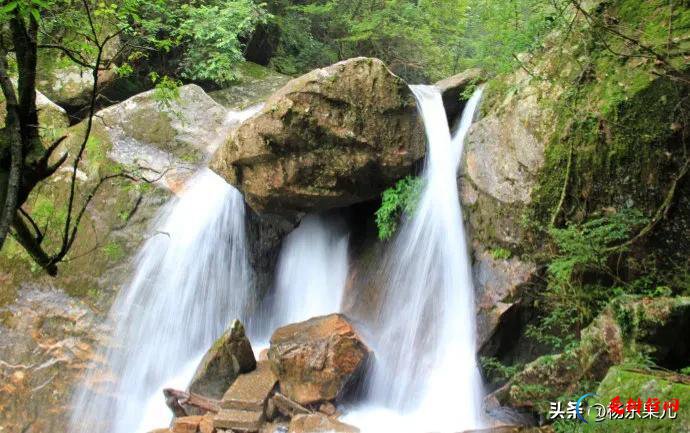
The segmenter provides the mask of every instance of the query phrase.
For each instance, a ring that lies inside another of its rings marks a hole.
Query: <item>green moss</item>
[[[125,252],[122,246],[118,242],[114,241],[111,241],[101,248],[103,252],[109,260],[114,261],[119,261],[125,256]]]
[[[649,432],[678,433],[690,431],[690,407],[686,404],[690,399],[690,377],[674,374],[666,374],[658,372],[632,371],[619,367],[612,367],[596,391],[597,397],[590,400],[590,404],[602,404],[607,406],[614,397],[619,396],[622,402],[626,402],[631,398],[635,400],[640,397],[644,403],[649,398],[657,398],[662,402],[677,398],[680,402],[680,408],[676,419],[636,419],[608,420],[583,426],[580,431],[584,433],[644,433]]]
[[[509,250],[505,248],[499,247],[497,247],[490,250],[490,252],[491,256],[496,260],[504,260],[508,259],[512,256],[512,252]]]

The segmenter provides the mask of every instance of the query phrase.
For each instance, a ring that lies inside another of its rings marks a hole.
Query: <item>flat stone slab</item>
[[[221,408],[248,411],[254,411],[263,413],[266,403],[277,383],[277,378],[271,369],[269,361],[261,361],[257,363],[257,368],[253,371],[239,376],[225,393],[221,402]]]
[[[256,432],[260,429],[264,421],[264,414],[260,411],[250,411],[230,409],[223,409],[214,417],[213,424],[214,428],[219,429],[229,429],[233,431]]]

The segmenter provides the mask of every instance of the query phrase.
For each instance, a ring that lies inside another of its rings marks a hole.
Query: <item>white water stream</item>
[[[160,391],[165,387],[185,388],[202,354],[236,317],[246,321],[249,307],[254,303],[245,248],[244,203],[240,193],[206,168],[188,183],[185,190],[162,209],[148,240],[136,258],[136,271],[128,287],[121,292],[109,315],[115,329],[110,347],[102,352],[104,367],[89,371],[75,398],[71,433],[142,433],[165,425],[171,416]],[[389,280],[373,343],[377,361],[370,380],[368,401],[343,419],[361,428],[364,433],[456,432],[481,426],[481,383],[475,357],[475,316],[470,263],[459,202],[456,177],[462,146],[481,96],[479,91],[468,101],[458,130],[451,139],[439,90],[429,86],[413,86],[428,137],[428,152],[424,174],[424,188],[415,214],[402,225],[383,270]],[[343,224],[326,216],[306,216],[299,227],[285,239],[278,265],[273,306],[270,313],[271,328],[339,310],[348,268],[348,236]]]
[[[189,181],[184,191],[172,200],[160,211],[148,240],[136,257],[136,270],[128,287],[122,291],[111,311],[110,318],[115,327],[110,347],[102,352],[105,363],[103,368],[90,370],[75,398],[72,424],[74,433],[139,433],[163,426],[172,418],[162,396],[162,388],[172,384],[185,386],[201,356],[234,318],[244,318],[252,297],[249,288],[249,271],[245,249],[244,202],[240,193],[208,169],[204,169]]]
[[[348,269],[348,236],[343,223],[336,217],[329,217],[318,215],[307,215],[301,222],[297,229],[290,233],[284,242],[278,263],[275,290],[276,294],[272,309],[271,330],[287,324],[298,322],[317,316],[338,312],[340,308]]]
[[[425,126],[428,144],[423,191],[413,216],[404,223],[389,253],[388,263],[385,267],[388,283],[373,343],[376,356],[376,364],[369,386],[369,400],[365,406],[346,417],[346,421],[358,426],[366,433],[397,432],[456,432],[482,426],[481,407],[482,389],[480,375],[476,361],[474,291],[472,281],[469,253],[464,234],[462,212],[459,202],[456,176],[463,145],[481,96],[480,90],[466,104],[459,127],[453,138],[450,133],[440,91],[433,86],[412,86]]]

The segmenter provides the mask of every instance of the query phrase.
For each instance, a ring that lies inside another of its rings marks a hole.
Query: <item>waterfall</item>
[[[165,405],[161,389],[172,384],[185,388],[199,359],[234,318],[244,319],[252,300],[248,282],[249,274],[245,248],[244,203],[240,193],[208,169],[203,169],[186,184],[185,190],[162,208],[154,222],[150,236],[136,258],[134,275],[127,288],[120,293],[108,317],[114,328],[112,340],[102,354],[103,366],[89,371],[73,402],[72,427],[73,433],[142,433],[167,424],[172,414]]]
[[[275,287],[275,298],[272,309],[271,330],[287,324],[302,321],[314,317],[339,311],[348,269],[348,236],[343,223],[336,216],[308,215],[301,222],[297,229],[290,233],[284,242],[279,259]]]
[[[456,432],[481,426],[481,378],[476,361],[474,292],[471,274],[470,259],[465,237],[456,177],[463,144],[481,97],[481,89],[467,102],[457,132],[451,137],[440,91],[432,86],[411,86],[425,125],[428,149],[423,177],[424,185],[415,213],[404,222],[392,246],[383,270],[387,283],[373,344],[377,360],[369,384],[368,404],[344,419],[368,433],[378,433],[383,431],[410,432],[432,431]]]

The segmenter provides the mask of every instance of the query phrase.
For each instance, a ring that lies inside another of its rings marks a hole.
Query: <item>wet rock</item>
[[[680,402],[680,409],[676,419],[646,419],[637,421],[629,419],[605,421],[606,429],[611,432],[624,431],[630,428],[637,432],[647,432],[682,433],[690,431],[690,419],[687,415],[687,406],[684,407],[684,403],[690,400],[690,376],[667,371],[653,370],[641,370],[627,369],[621,366],[617,366],[610,369],[596,391],[596,397],[588,399],[590,406],[598,403],[608,407],[612,399],[619,395],[624,405],[630,397],[635,400],[640,397],[644,405],[648,399],[659,399],[662,411],[664,402],[677,398]]]
[[[72,385],[81,378],[91,363],[99,361],[95,348],[106,339],[107,329],[101,323],[101,318],[85,303],[53,288],[44,290],[27,287],[19,292],[18,297],[14,302],[0,308],[0,431],[38,433],[53,431],[68,431]],[[101,377],[102,382],[113,378]],[[4,291],[6,287],[0,287],[0,291]]]
[[[686,338],[677,337],[690,334],[690,297],[671,297],[641,298],[630,296],[624,296],[613,301],[610,307],[611,313],[616,319],[621,329],[626,344],[631,346],[635,351],[646,354],[658,366],[672,370],[679,370],[688,366],[688,361],[690,357],[690,341]]]
[[[225,393],[221,402],[221,409],[215,416],[213,422],[214,427],[227,429],[247,431],[258,431],[265,420],[272,418],[267,416],[268,403],[276,385],[278,379],[271,369],[269,362],[265,361],[259,363],[254,371],[239,376]]]
[[[154,90],[141,93],[113,106],[100,110],[97,115],[98,120],[108,131],[113,141],[132,141],[152,146],[187,161],[198,161],[204,156],[213,152],[218,144],[217,137],[224,129],[224,122],[227,110],[211,99],[199,86],[190,84],[179,88],[179,97],[163,102],[157,99]]]
[[[330,418],[323,414],[315,413],[316,414],[302,415],[297,415],[291,420],[288,433],[359,433],[359,429],[355,427]]]
[[[464,104],[462,100],[462,92],[471,85],[475,84],[481,80],[484,74],[480,69],[469,69],[435,83],[435,86],[441,90],[446,114],[451,125],[460,115]]]
[[[189,391],[209,398],[220,399],[228,388],[240,374],[250,372],[256,368],[256,362],[250,342],[246,336],[244,326],[236,319],[230,327],[212,346],[202,359],[190,383]]]
[[[214,416],[214,428],[219,429],[226,429],[230,431],[255,432],[259,431],[264,423],[265,419],[264,413],[261,411],[249,411],[233,409],[224,409]]]
[[[548,410],[548,402],[574,391],[584,380],[599,381],[604,378],[611,367],[623,361],[626,348],[646,354],[659,365],[674,368],[686,365],[688,357],[688,345],[676,337],[690,332],[690,297],[663,298],[642,298],[630,296],[624,296],[614,300],[582,333],[578,346],[560,354],[543,356],[530,363],[504,386],[493,394],[501,404],[545,414]]]
[[[316,70],[291,81],[270,98],[263,109],[234,132],[216,154],[211,166],[219,174],[242,191],[249,205],[259,213],[269,211],[286,215],[293,215],[349,205],[376,197],[394,181],[409,173],[424,154],[423,130],[420,126],[413,97],[403,80],[394,75],[377,59],[355,58]]]
[[[201,416],[187,416],[187,417],[174,418],[172,429],[171,427],[172,433],[196,433],[199,429],[200,424],[204,418]]]
[[[548,410],[548,403],[560,396],[573,392],[582,380],[599,381],[604,377],[610,367],[623,361],[624,347],[622,332],[610,308],[594,320],[581,334],[581,340],[578,346],[560,354],[543,356],[530,363],[503,387],[494,393],[500,403],[516,408],[531,410],[545,415]]]
[[[267,360],[259,363],[254,371],[239,376],[232,384],[223,396],[221,403],[221,408],[254,411],[262,411],[268,399],[271,395],[277,382],[277,378]]]
[[[319,412],[320,412],[328,416],[332,416],[336,415],[337,411],[336,406],[329,402],[324,402],[326,403],[322,403],[319,407]]]
[[[297,403],[288,398],[281,393],[277,392],[271,400],[275,406],[278,411],[283,415],[287,417],[291,418],[299,414],[309,414],[313,412],[298,403]]]
[[[536,185],[539,171],[544,163],[545,138],[552,132],[553,124],[549,117],[549,112],[540,106],[539,97],[544,90],[535,85],[530,85],[530,76],[520,71],[505,79],[506,86],[517,86],[522,89],[519,94],[493,95],[487,92],[483,106],[488,107],[486,114],[471,127],[466,140],[465,149],[460,171],[460,197],[464,206],[472,239],[481,243],[488,249],[495,245],[510,246],[526,248],[525,231],[520,219],[522,212],[532,201],[532,192]],[[555,98],[558,93],[557,89],[550,89]]]
[[[496,253],[486,250],[479,244],[474,244],[474,253],[473,275],[476,293],[477,316],[477,346],[480,353],[484,356],[494,356],[502,344],[502,325],[511,326],[507,323],[511,311],[520,301],[522,287],[531,281],[537,271],[537,267],[534,263],[526,262],[515,256],[507,257],[495,257]],[[500,250],[504,253],[509,250]]]
[[[347,319],[339,313],[310,319],[304,322],[288,325],[275,331],[271,338],[269,353],[269,359],[279,379],[281,392],[294,401],[303,405],[334,400],[343,396],[360,377],[370,356],[369,350]]]

